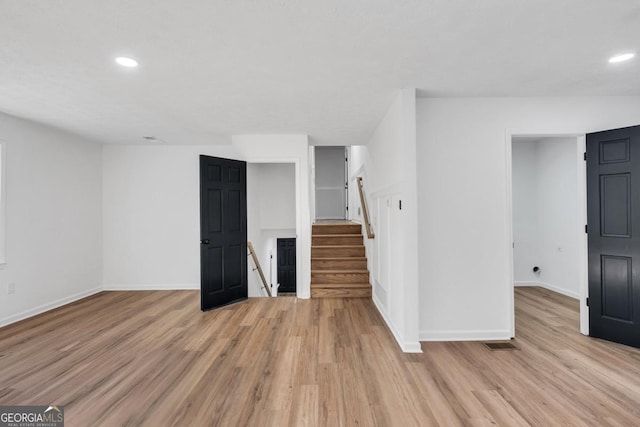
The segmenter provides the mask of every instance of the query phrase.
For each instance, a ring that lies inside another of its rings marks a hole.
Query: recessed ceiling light
[[[130,68],[134,68],[138,66],[138,62],[134,59],[127,57],[119,57],[115,58],[115,60],[119,65]]]
[[[622,54],[614,56],[609,59],[609,63],[617,63],[627,61],[635,57],[635,53],[624,53],[626,54]]]

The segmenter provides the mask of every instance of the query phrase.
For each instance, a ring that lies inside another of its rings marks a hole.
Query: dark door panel
[[[296,238],[279,238],[277,241],[277,260],[278,292],[284,292],[289,293],[296,292]]]
[[[201,310],[208,310],[247,298],[248,289],[247,284],[246,244],[247,236],[246,225],[247,221],[246,202],[246,162],[205,156],[200,156],[200,170],[201,266]]]
[[[588,237],[589,255],[589,319],[590,335],[596,337],[633,346],[640,347],[640,254],[640,126],[587,134],[587,202],[589,233]]]

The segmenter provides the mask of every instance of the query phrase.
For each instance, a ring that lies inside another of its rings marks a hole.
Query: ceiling
[[[362,144],[368,139],[392,101],[396,88],[416,87],[420,96],[505,96],[640,95],[640,57],[623,64],[607,64],[609,56],[624,51],[640,52],[640,0],[561,0],[223,0],[0,0],[0,111],[58,127],[108,143],[145,143],[142,137],[150,134],[170,144],[205,144],[228,143],[230,135],[246,133],[308,133],[313,144],[328,145]],[[114,57],[124,55],[139,59],[138,69],[124,69],[115,64]]]

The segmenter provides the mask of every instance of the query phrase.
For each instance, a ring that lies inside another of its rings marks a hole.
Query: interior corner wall
[[[513,188],[514,284],[519,285],[537,285],[578,299],[580,294],[580,266],[579,255],[580,235],[583,231],[582,212],[579,204],[577,175],[578,171],[577,141],[575,137],[565,138],[556,137],[513,143],[513,165],[512,170]],[[541,267],[538,273],[533,273],[533,266]]]
[[[539,237],[540,263],[539,285],[577,299],[580,295],[580,247],[584,233],[583,212],[580,206],[578,192],[578,159],[576,138],[545,138],[538,142],[537,157],[537,188]]]
[[[417,259],[417,205],[415,149],[415,90],[407,89],[398,92],[397,96],[366,145],[351,147],[351,182],[355,184],[354,177],[364,176],[364,185],[370,217],[375,235],[374,239],[364,238],[372,285],[373,300],[404,352],[421,352],[418,340],[418,288],[417,265],[413,264]],[[360,204],[357,187],[353,184],[350,199],[358,201],[350,210],[356,211]]]
[[[6,215],[5,234],[6,264],[0,267],[0,326],[21,320],[101,291],[102,232],[101,189],[102,165],[100,144],[56,129],[0,113],[0,142],[5,143]],[[15,293],[8,295],[8,284],[15,284]]]
[[[419,98],[417,105],[417,145],[419,210],[420,336],[422,340],[506,339],[511,337],[513,319],[509,224],[507,216],[507,167],[506,154],[507,134],[522,131],[529,134],[580,134],[640,124],[640,97],[479,98]]]

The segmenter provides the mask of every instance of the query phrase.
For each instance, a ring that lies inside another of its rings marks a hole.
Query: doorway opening
[[[314,155],[315,161],[315,220],[344,220],[348,218],[348,160],[346,147],[342,146],[316,146]]]
[[[511,305],[514,314],[512,320],[512,336],[515,336],[515,292],[524,293],[524,289],[515,288],[529,286],[551,295],[549,291],[564,295],[563,299],[569,305],[579,306],[580,316],[580,332],[588,335],[588,313],[583,306],[587,293],[587,237],[585,233],[586,215],[586,169],[584,160],[585,138],[576,134],[560,135],[511,135],[508,140],[508,201],[510,212],[509,225],[511,268],[511,281],[510,285]]]
[[[296,165],[292,163],[247,163],[247,209],[248,213],[247,228],[247,240],[251,242],[273,296],[277,296],[279,292],[277,269],[278,240],[289,238],[293,239],[297,238],[296,219]],[[265,297],[267,294],[258,272],[249,270],[248,287],[249,297]],[[297,262],[295,255],[296,248],[294,244],[294,256],[293,263]],[[297,271],[294,265],[293,274],[295,279]]]

